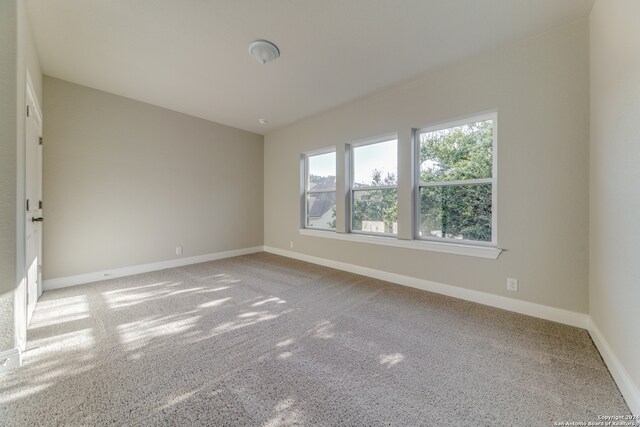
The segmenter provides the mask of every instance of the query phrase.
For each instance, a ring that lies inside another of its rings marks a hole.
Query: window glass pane
[[[354,179],[353,188],[368,186],[397,185],[397,139],[387,141],[353,148],[353,175]]]
[[[419,155],[420,163],[420,182],[426,182],[492,178],[493,124],[493,120],[486,120],[441,130],[419,133],[420,151]]]
[[[397,234],[397,189],[382,189],[378,190],[353,190],[353,219],[352,230],[357,231],[376,233]]]
[[[424,187],[420,187],[420,237],[439,237],[491,242],[492,238],[492,184],[476,184],[474,185],[463,185]]]
[[[307,219],[307,227],[318,228],[326,228],[335,229],[336,225],[336,192],[321,192],[319,193],[309,192],[306,199]]]
[[[311,156],[308,157],[307,185],[308,191],[319,190],[335,190],[336,186],[335,178],[336,174],[336,153],[334,152],[324,154]]]

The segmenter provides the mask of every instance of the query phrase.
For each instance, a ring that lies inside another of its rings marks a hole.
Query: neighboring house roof
[[[316,218],[321,217],[334,207],[336,203],[336,196],[335,192],[333,193],[321,193],[310,195],[308,203],[308,216],[312,218]]]

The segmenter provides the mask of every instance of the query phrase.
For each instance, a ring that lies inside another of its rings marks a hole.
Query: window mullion
[[[336,190],[334,189],[330,189],[314,190],[310,189],[306,191],[307,194],[316,193],[327,193],[336,192]]]
[[[359,187],[352,187],[353,192],[354,191],[361,191],[359,190],[365,191],[376,190],[393,189],[397,189],[397,186],[361,186],[363,187],[357,186]]]
[[[485,178],[483,179],[457,180],[445,181],[421,182],[419,184],[420,187],[428,187],[451,186],[469,185],[480,184],[492,184],[495,180],[492,178]]]

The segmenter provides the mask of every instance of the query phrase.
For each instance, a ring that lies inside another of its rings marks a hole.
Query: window
[[[351,232],[392,235],[397,235],[397,138],[384,138],[351,147],[352,160],[351,199]]]
[[[497,161],[496,156],[498,119],[496,111],[421,129],[413,129],[347,144],[336,154],[336,146],[307,153],[301,155],[300,191],[301,209],[300,213],[301,235],[363,243],[486,258],[497,259],[502,251],[497,244]],[[336,171],[344,172],[345,179],[336,184]],[[407,178],[398,182],[398,173]]]
[[[336,154],[334,149],[333,151],[305,156],[305,172],[304,197],[305,227],[308,228],[335,230],[336,224]]]
[[[418,166],[416,175],[418,182],[418,235],[420,239],[468,241],[475,243],[496,243],[495,232],[495,215],[496,185],[495,167],[496,115],[492,114],[434,128],[421,129],[416,132]]]

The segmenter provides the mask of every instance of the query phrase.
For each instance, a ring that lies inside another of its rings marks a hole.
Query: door
[[[41,143],[42,119],[31,84],[29,77],[27,81],[26,99],[27,107],[25,133],[25,194],[26,199],[25,214],[26,284],[26,326],[28,326],[34,311],[38,296],[42,293],[41,284],[42,249],[42,205],[42,147]]]

